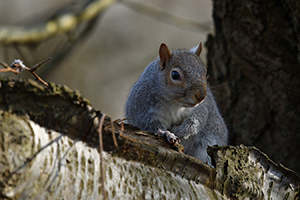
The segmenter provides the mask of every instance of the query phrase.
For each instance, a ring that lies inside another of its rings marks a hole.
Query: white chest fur
[[[164,127],[166,129],[170,129],[172,126],[181,124],[188,115],[192,112],[193,108],[191,108],[181,107],[175,104],[171,105],[166,106],[168,107],[161,108],[157,113],[156,112],[157,116]]]

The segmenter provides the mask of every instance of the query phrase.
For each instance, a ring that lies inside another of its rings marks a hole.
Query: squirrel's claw
[[[180,140],[177,136],[169,131],[163,131],[159,129],[157,133],[163,137],[165,137],[166,138],[168,143],[172,145],[176,145]]]

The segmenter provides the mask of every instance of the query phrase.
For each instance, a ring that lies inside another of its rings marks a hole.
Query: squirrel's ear
[[[200,56],[200,55],[202,51],[202,43],[201,41],[197,48],[195,52],[196,55],[199,56]]]
[[[162,43],[160,47],[159,52],[160,62],[161,70],[164,70],[166,65],[166,62],[168,62],[172,56],[172,54],[171,54],[169,49],[166,44]]]

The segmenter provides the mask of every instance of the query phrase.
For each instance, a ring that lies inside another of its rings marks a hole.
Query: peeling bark
[[[50,83],[50,87],[45,87],[32,80],[18,82],[7,79],[0,79],[1,86],[0,93],[0,199],[62,199],[97,199],[102,197],[100,168],[99,139],[97,130],[101,113],[93,109],[88,101],[77,92],[66,87]],[[290,197],[294,199],[299,198],[300,179],[294,172],[277,165],[268,159],[268,157],[255,148],[225,146],[221,147],[215,146],[208,149],[216,168],[213,168],[194,158],[182,153],[182,146],[178,145],[172,148],[164,139],[154,133],[141,131],[129,125],[122,131],[121,126],[115,122],[111,125],[109,117],[105,117],[103,126],[104,162],[104,182],[108,199],[175,199],[179,198],[192,199],[205,199],[252,198],[261,199]],[[113,144],[112,125],[115,131],[118,147]]]
[[[98,114],[91,106],[88,101],[77,92],[64,86],[60,86],[50,83],[50,87],[45,87],[32,80],[21,82],[6,79],[1,81],[0,100],[0,114],[1,146],[0,181],[1,199],[32,199],[36,197],[56,199],[63,197],[70,199],[94,199],[102,195],[99,167],[100,158],[98,149],[99,143],[97,130],[99,121]],[[114,144],[112,134],[112,125],[109,117],[106,117],[104,123],[103,141],[105,153],[104,165],[105,169],[105,182],[109,199],[125,197],[132,198],[164,198],[175,199],[178,195],[191,199],[212,195],[221,196],[219,192],[208,188],[213,188],[215,178],[215,170],[198,160],[177,151],[183,147],[177,144],[174,151],[160,136],[153,133],[142,132],[133,127],[126,125],[124,131],[120,132],[120,125],[113,123],[118,145],[118,149]]]
[[[255,147],[246,147],[242,145],[237,147],[227,146],[221,147],[215,146],[208,149],[208,152],[211,156],[216,166],[217,175],[216,178],[216,188],[224,195],[231,198],[246,199],[246,198],[257,199],[295,199],[299,198],[299,187],[300,181],[299,177],[295,172],[275,163],[269,159],[267,155],[263,153]]]

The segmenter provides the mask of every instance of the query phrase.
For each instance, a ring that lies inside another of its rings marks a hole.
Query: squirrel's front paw
[[[176,145],[180,140],[177,136],[169,131],[163,131],[159,129],[157,133],[162,136],[165,137],[166,137],[167,140],[169,144],[174,145]]]

